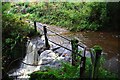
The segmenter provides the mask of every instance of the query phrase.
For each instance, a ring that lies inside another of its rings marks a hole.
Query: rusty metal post
[[[85,58],[86,48],[84,48],[84,55],[85,56],[81,57],[80,66],[80,78],[84,78],[85,70],[86,56]]]
[[[93,73],[93,78],[97,79],[98,78],[98,74],[100,65],[100,59],[102,51],[102,48],[100,46],[96,46],[94,47],[95,53],[95,59],[94,66],[93,70],[94,68]]]
[[[36,20],[35,22],[34,20],[34,27],[36,33],[37,31]]]
[[[47,32],[46,26],[43,26],[44,33],[45,39],[45,45],[46,49],[49,49],[50,47],[49,42],[48,44]]]
[[[76,56],[78,52],[78,40],[77,39],[73,39],[72,41],[71,39],[72,51],[72,65],[75,66],[76,66],[76,65],[77,59],[76,61]]]

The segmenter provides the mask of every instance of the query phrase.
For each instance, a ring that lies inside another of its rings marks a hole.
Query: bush
[[[2,2],[2,13],[6,12],[10,9],[11,5],[9,2]]]
[[[74,78],[79,78],[79,66],[77,67],[73,66],[69,63],[62,63],[62,67],[58,69],[59,68],[52,68],[46,67],[46,71],[42,72],[40,71],[34,72],[31,74],[30,75],[30,80],[34,79],[38,79],[39,80],[45,78],[50,78],[51,80],[52,76],[54,80],[54,78],[59,79],[64,79],[62,80]]]
[[[32,16],[28,17],[31,19],[34,21],[34,20],[39,21],[43,23],[50,24],[58,26],[65,27],[71,31],[89,30],[93,30],[94,31],[99,30],[104,27],[105,27],[105,25],[108,19],[107,14],[106,6],[106,2],[102,3],[94,3],[96,2],[90,3],[71,3],[67,2],[63,3],[48,3],[40,2],[42,3],[38,3],[34,5],[26,3],[26,4],[30,6],[26,8],[27,13],[29,13],[33,15],[34,15],[34,17]]]
[[[28,80],[34,80],[35,79],[39,80],[50,79],[55,79],[56,77],[52,74],[48,72],[42,72],[36,71],[38,72],[34,72],[30,75],[30,79]]]
[[[25,53],[26,53],[26,49],[25,44],[26,46],[26,39],[27,41],[26,37],[30,34],[31,30],[33,31],[33,29],[28,26],[28,24],[20,20],[19,21],[19,17],[12,14],[3,14],[2,17],[2,26],[3,24],[2,29],[2,49],[3,63],[2,63],[4,68],[6,69],[10,63],[14,60],[18,58],[24,57]]]
[[[40,80],[44,78],[42,77],[43,75],[45,79],[46,76],[46,78],[50,78],[54,76],[53,80],[54,78],[59,80],[60,79],[66,80],[67,78],[67,80],[70,79],[79,79],[80,77],[80,65],[76,66],[73,66],[69,63],[63,62],[61,67],[59,68],[54,68],[46,67],[45,71],[41,72],[43,71],[32,72],[34,73],[30,74],[30,80],[34,79],[36,80]],[[112,78],[116,80],[118,79],[117,75],[108,71],[103,68],[103,65],[105,60],[104,56],[101,56],[99,70],[97,73],[98,75],[98,79],[100,78],[105,79],[103,78],[107,79]],[[89,78],[87,79],[93,78],[91,77],[92,73],[92,70],[93,66],[91,62],[91,58],[86,58],[86,62],[85,71],[84,77],[85,79]],[[79,62],[76,64],[80,64]],[[47,75],[50,74],[49,76]]]

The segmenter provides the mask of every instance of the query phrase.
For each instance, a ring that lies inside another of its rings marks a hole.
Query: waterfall
[[[31,72],[35,72],[33,71],[38,67],[36,66],[30,66],[33,65],[37,65],[39,60],[39,54],[37,53],[39,49],[43,47],[44,45],[44,41],[40,39],[42,38],[37,37],[35,38],[34,38],[30,40],[27,41],[26,47],[27,47],[26,51],[26,55],[21,64],[20,68],[16,70],[16,71],[11,74],[8,75],[11,76],[19,76],[16,78],[29,78],[28,74],[33,73]],[[26,65],[29,64],[31,65]]]
[[[66,62],[65,61],[71,62],[71,52],[68,50],[57,45],[53,43],[49,42],[50,46],[50,50],[46,50],[44,49],[45,45],[45,42],[44,37],[43,35],[40,39],[40,37],[36,37],[30,40],[29,39],[26,45],[27,49],[26,50],[26,55],[23,60],[19,69],[18,69],[14,72],[11,74],[8,75],[14,77],[18,76],[17,77],[17,79],[21,79],[24,78],[29,79],[28,73],[29,74],[30,74],[35,71],[42,70],[46,69],[45,68],[45,66],[57,68],[59,68],[61,64],[61,60],[62,61]],[[66,47],[70,49],[71,49],[71,44],[62,44]],[[40,54],[38,54],[38,51],[40,51]]]

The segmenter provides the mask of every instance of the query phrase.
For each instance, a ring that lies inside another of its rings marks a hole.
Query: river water
[[[64,28],[62,28],[54,26],[50,26],[45,24],[37,23],[37,28],[38,32],[40,30],[41,33],[43,33],[41,29],[43,29],[43,27],[41,26],[46,25],[47,27],[47,35],[48,39],[54,42],[70,49],[71,49],[71,45],[70,42],[63,38],[62,38],[54,33],[58,34],[65,37],[70,40],[74,38],[76,38],[81,42],[83,46],[88,46],[86,47],[91,48],[95,45],[100,45],[103,49],[103,54],[107,55],[106,56],[106,60],[104,66],[104,67],[112,72],[119,74],[120,70],[119,71],[120,63],[119,57],[120,51],[118,48],[118,43],[120,40],[120,35],[116,32],[93,32],[89,31],[83,32],[70,32]],[[16,78],[29,78],[28,74],[38,70],[41,70],[42,68],[41,64],[48,62],[49,60],[53,59],[54,61],[49,64],[42,66],[56,66],[61,65],[56,61],[61,60],[59,61],[64,60],[72,62],[71,61],[71,57],[70,59],[71,52],[67,50],[61,48],[55,51],[57,51],[58,54],[56,54],[56,52],[51,51],[53,49],[58,45],[56,45],[54,44],[49,42],[49,43],[51,47],[51,50],[48,50],[43,51],[39,56],[38,53],[37,53],[39,49],[42,49],[45,42],[44,38],[44,34],[43,37],[39,38],[39,37],[34,38],[27,42],[27,50],[26,55],[19,69],[18,69],[13,73],[8,76],[19,76]],[[67,56],[62,57],[67,53],[68,53]],[[50,30],[54,31],[55,32],[55,33],[52,32]],[[82,50],[82,48],[78,48],[81,50]],[[60,56],[55,56],[58,55],[59,55]],[[36,65],[38,66],[33,66]],[[62,52],[62,54],[60,53]],[[47,60],[48,57],[48,61]],[[28,65],[29,64],[31,65]]]
[[[95,45],[99,45],[103,48],[103,52],[106,56],[106,60],[105,65],[104,65],[106,69],[110,70],[110,71],[118,74],[120,71],[119,69],[120,65],[120,57],[119,59],[120,55],[119,43],[120,41],[120,33],[118,32],[112,32],[102,31],[96,32],[92,31],[76,32],[70,32],[64,28],[62,28],[54,26],[49,26],[47,25],[48,28],[58,33],[63,36],[64,36],[69,39],[76,38],[82,43],[86,45],[87,47],[91,48]],[[54,39],[51,39],[55,41],[56,43],[56,40],[59,44],[60,40],[63,40],[59,37],[60,38],[56,37]],[[53,35],[50,35],[49,34],[48,32],[49,38],[51,37],[49,36],[52,36],[51,38],[53,38],[54,35],[55,37],[54,33]]]
[[[113,57],[119,56],[120,52],[120,50],[118,48],[120,40],[120,33],[116,32],[106,32],[108,31],[104,32],[106,31],[96,32],[92,31],[78,32],[70,32],[64,28],[61,28],[53,26],[47,26],[49,29],[55,32],[57,32],[57,33],[70,39],[74,38],[78,38],[77,39],[88,47],[90,48],[94,46],[95,45],[100,45],[103,49],[103,53],[104,51],[107,55],[108,60],[109,59]],[[49,36],[55,36],[54,34],[52,35]],[[57,41],[59,41],[60,39],[57,40],[57,37],[56,40]],[[49,33],[47,34],[49,35]]]
[[[79,32],[77,33],[73,33],[72,37],[74,35],[78,37],[78,39],[80,39],[82,43],[85,43],[83,44],[88,45],[86,46],[90,48],[93,47],[95,45],[100,45],[103,49],[104,54],[106,54],[106,59],[107,61],[105,63],[105,67],[109,70],[113,72],[118,73],[120,72],[119,68],[120,66],[120,58],[119,60],[120,55],[118,54],[120,54],[120,50],[118,46],[120,45],[118,44],[120,41],[120,35],[116,32]]]
[[[119,35],[116,33],[100,32],[76,32],[78,33],[74,33],[70,36],[76,36],[80,41],[86,45],[88,45],[86,46],[90,48],[93,47],[95,45],[100,45],[103,49],[103,53],[104,51],[107,55],[108,60],[109,59],[113,57],[114,55],[114,57],[119,55],[119,51],[120,52],[118,48],[118,42],[120,41],[119,36],[120,38],[120,35]]]

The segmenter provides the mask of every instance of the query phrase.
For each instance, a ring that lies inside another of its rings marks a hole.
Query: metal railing
[[[86,68],[85,69],[86,65],[85,67],[86,63],[86,58],[85,54],[86,56],[86,51],[89,49],[90,51],[90,49],[86,47],[79,44],[79,41],[75,39],[72,40],[68,39],[65,37],[47,28],[46,26],[42,25],[40,25],[44,28],[43,29],[39,28],[42,32],[43,31],[45,38],[45,43],[46,49],[49,49],[48,45],[49,47],[49,42],[51,42],[63,48],[72,52],[72,65],[75,66],[76,66],[77,61],[76,58],[78,56],[82,57],[81,58],[80,63],[80,78],[83,78],[84,76],[84,75]],[[53,41],[48,39],[47,36],[47,30],[64,39],[70,42],[72,47],[72,50],[57,43]],[[98,70],[96,70],[98,63],[99,60],[97,59],[100,58],[101,52],[97,52],[97,50],[95,56],[94,54],[90,52],[91,56],[91,61],[93,66],[93,70],[91,71],[94,71],[90,74],[93,74],[89,77],[91,78],[95,78],[96,72]],[[21,62],[27,65],[31,66],[35,66],[46,65],[44,64],[39,64],[37,65],[33,64],[29,64],[22,61],[22,59],[20,59]],[[83,52],[83,56],[80,54],[78,54],[78,46],[79,46],[84,49]],[[37,26],[35,21],[34,24],[35,31],[37,31]],[[46,64],[53,62],[51,61]],[[14,62],[10,63],[9,68],[10,66],[10,65]],[[55,58],[56,59],[58,56]]]
[[[45,36],[45,45],[46,45],[46,47],[49,46],[48,41],[52,42],[53,43],[63,48],[67,49],[68,50],[72,52],[72,64],[73,66],[76,66],[77,63],[77,59],[76,58],[77,58],[77,56],[80,56],[81,57],[81,62],[80,62],[80,74],[82,75],[80,77],[82,77],[84,72],[85,72],[85,62],[86,62],[86,57],[85,57],[85,54],[86,54],[86,47],[82,46],[80,44],[78,44],[79,41],[77,39],[73,39],[73,40],[68,39],[65,37],[64,36],[58,34],[59,34],[49,29],[45,26],[44,25],[42,26],[43,27],[44,36]],[[56,35],[70,42],[71,42],[72,50],[67,48],[67,47],[65,47],[59,44],[58,44],[51,40],[50,40],[47,38],[47,30],[53,33]],[[83,56],[81,54],[78,54],[78,46],[82,47],[84,49],[84,55]],[[36,23],[34,27],[38,27],[36,26]],[[36,29],[36,28],[35,28]],[[41,29],[42,30],[42,29]],[[35,30],[36,31],[36,30]]]
[[[80,78],[84,78],[85,72],[86,67],[85,69],[86,61],[86,55],[85,57],[86,53],[86,49],[87,50],[91,50],[92,49],[88,48],[85,46],[80,45],[78,40],[76,39],[71,40],[66,38],[66,37],[63,36],[49,29],[45,26],[44,25],[42,26],[44,31],[43,31],[46,38],[45,41],[46,39],[45,43],[46,41],[48,45],[48,41],[49,41],[55,44],[68,50],[72,52],[72,65],[75,66],[76,66],[76,60],[77,62],[76,57],[79,56],[81,57],[80,64]],[[47,38],[47,30],[64,39],[70,42],[71,42],[72,50],[69,49],[63,46],[52,41]],[[99,62],[100,56],[102,51],[97,50],[99,51],[97,51],[96,49],[95,54],[95,56],[92,52],[91,54],[91,51],[90,52],[91,56],[91,60],[93,69],[92,70],[93,72],[89,74],[93,74],[89,77],[92,78],[97,78],[96,73],[97,75],[97,69],[100,67],[98,65],[100,61]],[[79,46],[84,49],[83,52],[83,56],[80,54],[78,54],[78,46]],[[37,27],[36,25],[35,27]],[[46,46],[48,46],[47,44]]]

